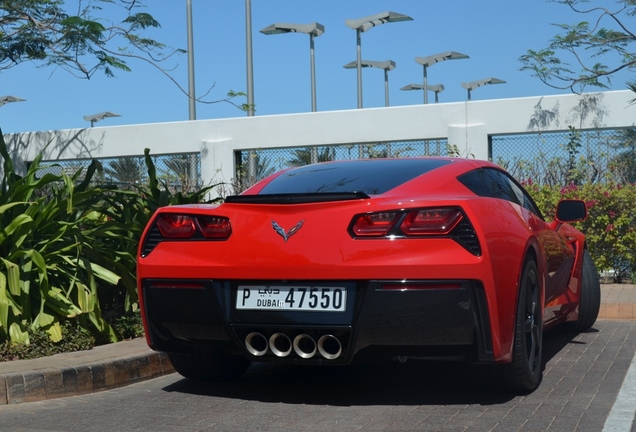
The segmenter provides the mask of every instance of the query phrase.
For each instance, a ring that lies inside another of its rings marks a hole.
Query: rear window
[[[450,163],[450,161],[441,159],[397,159],[376,159],[330,162],[300,167],[290,170],[275,178],[261,190],[260,194],[298,194],[352,192],[363,192],[369,195],[380,195],[418,176]]]

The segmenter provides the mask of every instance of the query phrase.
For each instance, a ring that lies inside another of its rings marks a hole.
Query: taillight
[[[354,220],[352,227],[353,232],[356,236],[371,237],[382,237],[387,236],[396,223],[401,215],[401,212],[383,212],[381,213],[376,213],[360,215]]]
[[[410,211],[400,226],[401,230],[407,235],[443,235],[447,234],[453,230],[461,220],[463,216],[460,210],[455,208],[434,208],[432,209],[423,209]]]
[[[228,218],[215,216],[201,216],[174,214],[163,214],[156,220],[156,225],[162,237],[168,239],[188,239],[193,237],[222,240],[228,238],[231,233],[231,226]]]
[[[384,238],[388,239],[438,237],[447,237],[458,243],[475,256],[481,256],[481,247],[475,230],[467,217],[459,207],[432,207],[430,208],[405,209],[373,213],[359,214],[354,216],[349,227],[349,233],[353,238],[366,239],[373,239]]]
[[[229,219],[223,217],[209,216],[211,217],[204,216],[206,217],[197,217],[197,221],[203,237],[213,239],[224,239],[229,237],[231,233],[231,227]]]
[[[175,239],[183,239],[192,237],[196,231],[194,223],[191,217],[186,215],[180,215],[164,214],[157,219],[157,226],[162,236],[166,238]]]

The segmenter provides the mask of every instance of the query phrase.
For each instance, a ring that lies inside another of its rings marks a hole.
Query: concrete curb
[[[144,338],[97,347],[90,351],[60,354],[42,359],[26,360],[0,363],[0,405],[39,401],[63,397],[87,394],[115,388],[173,373],[174,370],[166,354],[152,351],[146,347]]]

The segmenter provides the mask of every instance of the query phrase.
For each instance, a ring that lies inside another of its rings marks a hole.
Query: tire
[[[512,363],[500,365],[504,384],[508,389],[520,393],[528,393],[534,391],[541,383],[543,367],[542,360],[543,316],[541,285],[536,263],[532,258],[526,258],[521,278],[517,304],[515,330],[513,344]]]
[[[236,379],[243,375],[250,365],[250,361],[242,356],[228,356],[218,351],[197,349],[194,353],[190,354],[176,353],[168,353],[168,356],[174,368],[178,373],[186,378],[198,381],[227,381]]]
[[[581,289],[579,303],[579,315],[577,321],[572,322],[572,328],[579,332],[583,332],[592,327],[598,317],[601,301],[601,294],[599,276],[594,263],[588,251],[584,250],[583,255],[582,272]]]
[[[523,269],[522,275],[520,280],[518,297],[515,314],[515,328],[514,332],[512,362],[503,364],[476,364],[473,373],[473,382],[481,389],[510,391],[516,394],[527,394],[535,390],[541,382],[543,369],[542,358],[542,345],[543,329],[541,295],[541,287],[536,262],[531,258],[527,256]]]

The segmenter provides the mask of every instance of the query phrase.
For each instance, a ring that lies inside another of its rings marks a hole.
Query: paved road
[[[540,389],[526,396],[479,391],[471,385],[467,369],[459,364],[413,362],[371,365],[355,368],[253,367],[240,382],[212,385],[194,383],[174,374],[114,390],[93,394],[39,402],[0,406],[0,431],[20,432],[59,431],[418,431],[604,431],[630,431],[636,407],[636,398],[632,396],[636,383],[627,382],[617,401],[625,377],[633,376],[630,366],[636,350],[636,321],[600,321],[591,332],[578,335],[557,331],[547,334],[545,340],[545,374]]]

